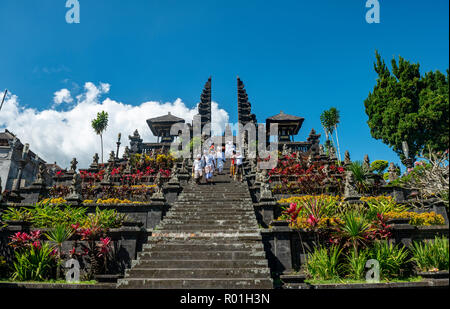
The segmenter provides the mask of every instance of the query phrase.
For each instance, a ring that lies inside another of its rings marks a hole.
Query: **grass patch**
[[[364,280],[344,279],[321,280],[308,279],[307,279],[303,282],[314,285],[323,284],[363,284],[368,283],[368,282]],[[379,283],[392,283],[413,282],[418,282],[423,281],[423,277],[417,276],[419,277],[414,277],[399,279],[394,279],[386,280],[388,279],[380,280]]]
[[[37,281],[20,281],[9,279],[0,279],[0,283],[28,283],[47,284],[93,284],[91,285],[99,283],[95,280],[85,281],[74,282],[70,282],[63,280],[55,280]]]

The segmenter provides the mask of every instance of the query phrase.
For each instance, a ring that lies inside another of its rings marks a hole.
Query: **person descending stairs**
[[[186,288],[211,289],[215,288],[232,289],[272,289],[273,285],[265,254],[248,187],[231,179],[224,170],[225,175],[215,175],[213,181],[214,185],[199,185],[192,182],[185,186],[178,199],[143,247],[143,251],[138,254],[137,260],[132,260],[132,267],[126,270],[124,278],[118,280],[117,288]]]

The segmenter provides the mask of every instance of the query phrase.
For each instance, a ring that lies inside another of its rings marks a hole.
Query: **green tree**
[[[96,133],[96,134],[100,136],[101,142],[101,152],[102,164],[103,162],[103,144],[102,135],[104,131],[105,131],[108,124],[108,113],[103,111],[98,113],[97,114],[97,118],[93,119],[92,122],[92,127]]]
[[[332,135],[334,131],[336,134],[337,149],[339,160],[341,160],[339,143],[337,131],[337,125],[338,125],[340,121],[340,117],[339,112],[335,107],[332,107],[328,110],[323,111],[321,115],[320,116],[321,123],[324,129],[326,137],[328,142],[326,144],[329,149],[330,144],[335,144],[334,143]],[[330,142],[329,137],[331,137],[331,143]]]
[[[367,122],[370,128],[372,137],[380,139],[395,151],[401,160],[405,159],[402,149],[402,142],[407,141],[409,148],[409,156],[414,160],[427,145],[437,151],[445,151],[449,146],[449,139],[448,135],[449,127],[449,70],[446,76],[439,71],[429,72],[421,76],[419,70],[419,64],[413,64],[401,57],[396,62],[395,58],[391,60],[392,74],[378,52],[376,52],[376,61],[373,66],[378,75],[377,82],[373,90],[364,101],[365,111],[369,118]]]

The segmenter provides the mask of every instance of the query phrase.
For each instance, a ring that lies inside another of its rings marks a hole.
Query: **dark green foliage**
[[[371,171],[378,173],[380,175],[382,175],[385,170],[388,166],[389,165],[388,161],[384,160],[376,160],[371,163]]]
[[[402,141],[407,141],[409,148],[409,156],[414,159],[426,145],[435,150],[445,151],[449,146],[449,87],[448,70],[446,76],[439,71],[429,72],[421,76],[419,70],[419,64],[413,64],[401,57],[397,61],[392,59],[392,75],[379,54],[376,51],[376,62],[373,67],[378,74],[377,84],[364,102],[366,113],[369,117],[368,123],[373,137],[381,140],[392,148],[403,161]]]
[[[417,268],[421,271],[445,270],[449,270],[449,242],[447,237],[443,236],[444,237],[435,237],[434,241],[426,241],[420,242],[414,241],[411,250],[413,254],[413,258],[412,259],[415,263]]]

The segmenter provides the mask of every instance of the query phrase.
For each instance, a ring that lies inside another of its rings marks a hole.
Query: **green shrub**
[[[411,250],[413,254],[412,259],[416,266],[418,270],[422,271],[449,270],[449,242],[447,237],[437,237],[437,235],[433,241],[424,241],[420,242],[414,241]]]
[[[335,279],[339,278],[343,266],[340,260],[342,251],[339,247],[334,245],[328,249],[324,247],[316,247],[314,251],[308,254],[306,264],[306,271],[309,277],[320,280],[326,280]]]
[[[376,241],[373,247],[370,251],[369,258],[375,259],[379,262],[380,268],[380,278],[385,279],[397,278],[402,276],[405,269],[406,269],[408,260],[408,251],[401,245],[394,245],[385,241]]]
[[[56,260],[53,248],[46,241],[45,243],[31,246],[23,250],[15,251],[16,260],[13,264],[14,272],[12,276],[12,280],[27,281],[42,281],[48,279],[56,265]]]
[[[365,271],[365,265],[368,259],[369,253],[367,249],[363,249],[365,250],[359,250],[359,252],[351,251],[349,253],[346,257],[347,262],[345,266],[347,275],[347,279],[348,278],[356,280],[364,279]]]
[[[380,175],[382,175],[385,170],[388,166],[388,161],[384,160],[376,160],[371,163],[371,171],[378,173]]]

